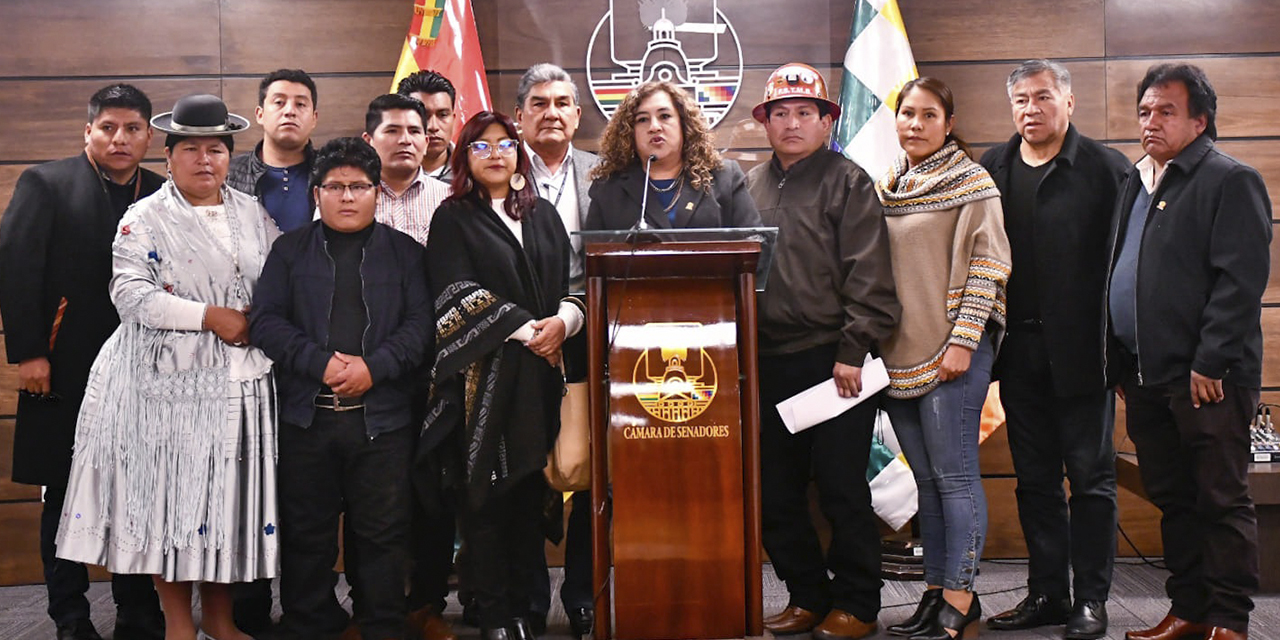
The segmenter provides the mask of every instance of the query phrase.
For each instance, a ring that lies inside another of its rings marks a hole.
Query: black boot
[[[910,640],[948,640],[964,638],[967,627],[981,619],[982,612],[978,595],[975,591],[967,613],[962,614],[949,603],[944,600],[937,615],[926,628],[917,633],[910,636]],[[953,637],[948,630],[956,631]]]
[[[943,604],[942,589],[926,589],[913,615],[903,622],[887,627],[887,632],[893,635],[902,636],[910,636],[925,629],[936,616]]]
[[[513,633],[512,640],[536,640],[536,636],[528,620],[522,617],[518,617],[513,619],[511,627]]]

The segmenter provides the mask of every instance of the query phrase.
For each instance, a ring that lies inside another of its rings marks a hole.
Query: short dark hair
[[[424,126],[428,120],[427,112],[424,104],[415,98],[397,94],[384,94],[373,99],[368,106],[365,118],[365,132],[372,135],[383,120],[384,111],[401,110],[413,111],[419,114]]]
[[[164,143],[164,148],[172,150],[175,145],[186,139],[192,138],[215,137],[220,138],[226,147],[229,154],[234,152],[234,137],[230,135],[218,136],[202,136],[196,135],[190,136],[170,133],[166,135]]]
[[[279,69],[266,75],[259,84],[258,99],[258,106],[264,106],[268,89],[273,82],[284,81],[302,84],[307,87],[311,95],[312,109],[316,108],[318,101],[318,92],[314,81],[306,72],[300,69]]]
[[[91,96],[88,105],[88,123],[94,122],[104,108],[122,108],[136,111],[149,123],[152,116],[152,104],[147,95],[131,84],[117,83],[101,88]]]
[[[1138,86],[1137,103],[1140,104],[1145,93],[1151,86],[1165,85],[1172,82],[1182,82],[1188,93],[1188,104],[1189,116],[1194,117],[1206,116],[1206,127],[1204,131],[1212,141],[1217,139],[1216,122],[1216,114],[1217,96],[1203,69],[1195,65],[1183,63],[1164,63],[1151,66]]]
[[[310,185],[313,189],[321,184],[330,171],[343,167],[351,167],[362,171],[374,185],[380,184],[381,162],[376,150],[359,137],[341,137],[330,140],[317,151],[312,166],[310,178]]]
[[[443,92],[448,94],[451,104],[456,104],[456,91],[454,85],[443,75],[433,70],[428,69],[415,72],[401,79],[397,86],[396,94],[411,98],[413,93],[433,94]]]

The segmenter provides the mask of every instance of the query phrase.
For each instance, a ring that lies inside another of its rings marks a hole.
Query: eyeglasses
[[[349,189],[353,196],[358,197],[362,196],[370,192],[374,188],[374,184],[363,182],[350,184],[330,183],[319,185],[319,188],[325,193],[334,196],[342,196]]]
[[[490,158],[494,150],[495,145],[484,141],[474,141],[468,145],[472,155],[478,159],[486,159]],[[496,143],[496,149],[499,155],[504,156],[510,156],[515,154],[518,143],[514,140],[508,138],[500,140]]]

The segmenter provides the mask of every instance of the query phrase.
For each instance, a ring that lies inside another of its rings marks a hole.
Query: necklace
[[[680,185],[682,185],[682,180],[683,168],[672,180],[672,184],[664,188],[660,188],[654,184],[653,180],[649,178],[649,185],[655,192],[662,193],[670,192],[672,189],[676,189]]]
[[[660,191],[664,193],[673,187],[678,188],[672,197],[671,202],[663,208],[663,213],[669,215],[672,210],[678,202],[682,191],[683,180],[679,180],[665,191]]]

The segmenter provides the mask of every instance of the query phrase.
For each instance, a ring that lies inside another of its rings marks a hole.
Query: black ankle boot
[[[536,636],[533,631],[529,621],[521,617],[515,617],[510,628],[514,634],[511,637],[512,640],[536,640]]]
[[[887,632],[893,635],[902,636],[910,636],[925,629],[937,615],[943,604],[942,589],[926,589],[913,615],[903,622],[887,627]]]
[[[929,625],[919,632],[910,636],[910,640],[948,640],[964,638],[967,627],[981,619],[982,612],[978,595],[975,591],[967,613],[962,614],[943,598],[940,609]],[[954,636],[948,633],[948,629],[956,632]]]

